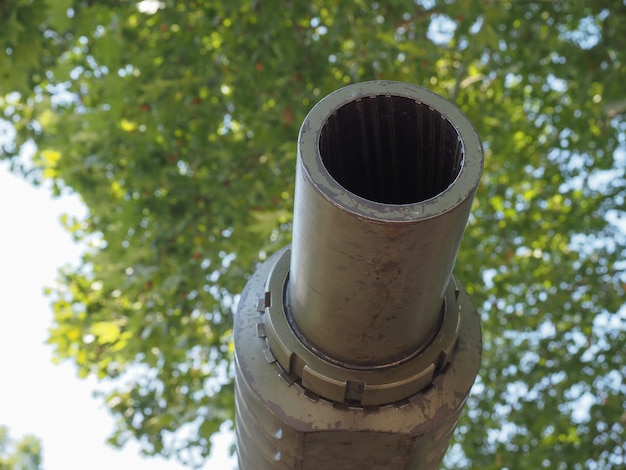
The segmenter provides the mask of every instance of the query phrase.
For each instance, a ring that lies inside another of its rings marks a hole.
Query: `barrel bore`
[[[345,104],[328,118],[320,133],[320,156],[325,167],[333,178],[348,191],[368,200],[386,204],[410,204],[427,200],[445,191],[457,177],[463,160],[463,155],[460,137],[453,125],[441,113],[418,101],[403,96],[375,95],[361,98]]]

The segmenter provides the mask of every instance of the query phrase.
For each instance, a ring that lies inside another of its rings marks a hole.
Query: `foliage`
[[[9,432],[7,426],[0,426],[0,470],[38,470],[42,468],[41,444],[38,438],[31,435],[24,436],[21,440],[17,441],[10,438]]]
[[[50,291],[56,318],[49,335],[57,358],[74,360],[82,376],[93,374],[110,383],[105,399],[118,423],[112,444],[138,439],[147,454],[173,455],[198,466],[210,450],[209,438],[224,420],[232,419],[231,330],[233,305],[254,265],[289,240],[297,130],[307,111],[323,96],[345,84],[368,79],[402,80],[425,86],[458,103],[475,124],[487,150],[484,176],[457,263],[457,271],[482,313],[484,336],[484,366],[446,462],[450,468],[617,468],[625,465],[626,339],[624,233],[618,226],[625,209],[626,130],[623,85],[626,81],[626,5],[610,0],[482,0],[351,2],[269,0],[265,1],[174,1],[12,0],[0,7],[0,41],[8,56],[1,58],[0,102],[8,138],[0,142],[4,157],[34,181],[51,180],[57,193],[70,188],[80,194],[91,212],[85,220],[65,219],[66,227],[89,248],[79,269],[63,271],[59,285]],[[28,169],[17,155],[34,151],[35,169]]]

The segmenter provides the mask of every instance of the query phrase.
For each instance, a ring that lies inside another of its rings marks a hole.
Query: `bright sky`
[[[129,444],[121,452],[106,445],[106,440],[113,428],[113,419],[98,400],[92,399],[92,391],[97,388],[95,380],[79,380],[71,363],[56,365],[51,363],[52,348],[44,344],[52,317],[48,300],[43,295],[43,287],[52,284],[61,265],[77,263],[81,251],[58,221],[61,213],[80,215],[86,212],[77,197],[52,199],[48,190],[34,187],[8,172],[5,164],[0,164],[0,425],[8,425],[12,438],[18,438],[26,434],[33,434],[41,439],[43,446],[43,462],[45,470],[108,470],[117,468],[139,470],[181,470],[186,468],[175,462],[157,458],[143,459],[139,454],[137,445]],[[228,457],[227,449],[231,442],[231,436],[221,436],[214,440],[213,455],[205,469],[231,470],[235,465],[235,460]]]

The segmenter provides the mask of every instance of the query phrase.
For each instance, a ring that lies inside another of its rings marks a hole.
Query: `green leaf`
[[[102,322],[94,323],[91,327],[91,333],[95,336],[98,343],[103,344],[109,343],[113,343],[119,339],[120,335],[120,328],[115,322]]]

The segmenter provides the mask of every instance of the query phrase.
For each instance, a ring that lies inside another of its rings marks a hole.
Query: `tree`
[[[42,461],[41,450],[41,443],[35,436],[29,435],[24,436],[21,440],[17,441],[10,438],[9,432],[7,426],[0,426],[0,470],[40,470]]]
[[[209,436],[233,416],[231,323],[238,295],[256,263],[289,240],[296,139],[300,122],[315,102],[344,84],[371,79],[403,80],[425,86],[456,102],[474,123],[486,146],[485,171],[455,270],[481,310],[484,335],[483,368],[447,459],[449,468],[618,468],[626,463],[624,434],[626,313],[624,307],[626,241],[622,223],[625,207],[626,130],[623,85],[626,81],[626,5],[610,0],[484,0],[348,2],[270,0],[264,1],[165,1],[15,0],[0,7],[0,39],[4,52],[0,98],[7,138],[1,144],[4,158],[33,181],[50,180],[55,192],[78,191],[90,210],[86,220],[65,219],[66,228],[88,248],[79,268],[65,271],[49,293],[56,317],[48,339],[58,359],[72,359],[82,376],[93,374],[112,384],[104,398],[117,422],[113,445],[137,438],[146,453],[172,455],[198,466],[210,450]],[[33,155],[34,167],[25,165],[20,153]]]

